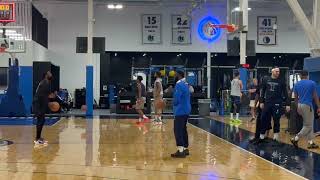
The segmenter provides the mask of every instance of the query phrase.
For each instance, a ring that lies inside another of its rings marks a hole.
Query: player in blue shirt
[[[178,149],[176,153],[172,154],[171,153],[171,157],[176,158],[185,158],[189,153],[188,147],[189,145],[188,141],[187,124],[189,116],[191,112],[190,93],[189,86],[184,77],[184,73],[181,71],[177,71],[176,79],[178,80],[175,86],[174,95],[173,105],[174,117],[174,132],[176,141],[177,149]]]
[[[301,79],[294,87],[294,91],[295,101],[297,105],[297,109],[298,113],[302,116],[303,120],[303,127],[299,133],[293,138],[292,137],[291,141],[294,146],[298,147],[298,142],[300,137],[306,137],[308,141],[308,144],[307,148],[310,149],[318,148],[320,147],[313,142],[314,136],[313,130],[314,131],[313,125],[314,121],[314,117],[313,102],[315,102],[318,108],[316,113],[320,113],[320,105],[318,96],[316,90],[316,85],[314,81],[310,80],[308,80],[308,72],[306,71],[302,71],[300,75]]]

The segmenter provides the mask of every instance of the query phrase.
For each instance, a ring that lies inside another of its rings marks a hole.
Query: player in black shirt
[[[50,83],[52,79],[52,75],[50,71],[49,71],[43,75],[43,79],[39,84],[36,91],[33,102],[33,108],[35,115],[37,119],[36,132],[36,137],[34,142],[36,145],[47,144],[47,140],[46,142],[42,137],[41,139],[41,134],[45,121],[45,114],[47,110],[48,106],[50,92],[51,86],[50,88]]]
[[[274,129],[274,135],[273,140],[278,141],[279,141],[280,123],[280,119],[282,114],[281,110],[282,108],[282,104],[285,100],[286,104],[286,111],[289,112],[290,110],[290,100],[288,97],[287,89],[286,84],[279,79],[280,72],[279,68],[276,67],[272,69],[272,73],[271,77],[266,78],[262,83],[262,85],[260,91],[260,107],[262,110],[261,118],[262,120],[262,126],[260,134],[260,140],[264,141],[265,137],[265,132],[269,129],[272,116],[274,123],[273,131]]]
[[[249,142],[254,144],[259,142],[260,134],[261,130],[263,125],[261,117],[262,111],[259,105],[260,95],[260,86],[262,85],[258,85],[257,87],[256,85],[256,91],[255,95],[254,100],[255,101],[254,106],[256,109],[256,121],[255,136],[250,139]],[[272,129],[271,122],[270,120],[270,123],[267,129],[267,133],[265,134],[268,134],[269,130]],[[263,80],[262,78],[260,82],[263,82]],[[265,76],[264,79],[266,78]],[[268,76],[267,78],[269,78]]]

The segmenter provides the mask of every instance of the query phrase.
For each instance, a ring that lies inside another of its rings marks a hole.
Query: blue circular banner
[[[205,17],[199,24],[198,31],[200,38],[209,42],[213,42],[220,38],[221,33],[221,29],[210,26],[210,24],[220,24],[219,20],[215,19],[217,18],[209,17]]]

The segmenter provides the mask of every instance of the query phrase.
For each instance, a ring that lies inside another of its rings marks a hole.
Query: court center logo
[[[211,26],[213,24],[220,24],[220,22],[215,18],[211,17],[207,17],[200,21],[198,29],[199,36],[204,40],[210,42],[214,42],[219,39],[219,38],[221,34],[221,30],[220,28],[216,28]]]

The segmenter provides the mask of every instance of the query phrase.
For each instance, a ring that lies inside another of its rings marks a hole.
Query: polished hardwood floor
[[[12,145],[0,148],[0,179],[35,180],[47,180],[66,179],[70,180],[87,179],[135,179],[139,180],[150,179],[172,180],[237,179],[253,180],[284,179],[293,180],[302,178],[274,164],[264,160],[221,139],[189,124],[188,126],[190,145],[190,156],[184,159],[172,159],[169,154],[176,151],[173,129],[173,121],[169,120],[162,126],[149,123],[137,126],[134,119],[103,119],[63,118],[53,126],[45,126],[43,136],[49,141],[49,145],[44,147],[34,146],[33,141],[35,126],[0,126],[1,137],[13,141]]]
[[[282,117],[280,121],[280,141],[287,144],[291,144],[290,139],[295,135],[293,135],[286,131],[288,127],[288,119],[284,117]],[[241,117],[240,119],[242,120],[242,124],[239,125],[239,129],[240,128],[247,130],[251,132],[255,132],[256,121],[250,122],[251,117]],[[320,154],[320,148],[318,149],[308,149],[307,146],[308,145],[306,139],[302,138],[301,139],[299,142],[299,147],[306,150]],[[222,116],[214,115],[210,117],[210,118],[229,124],[230,124],[230,121],[229,116]],[[315,143],[319,145],[320,145],[320,138],[318,135],[314,140]],[[273,136],[273,131],[271,130],[269,134],[269,137],[272,138]]]

